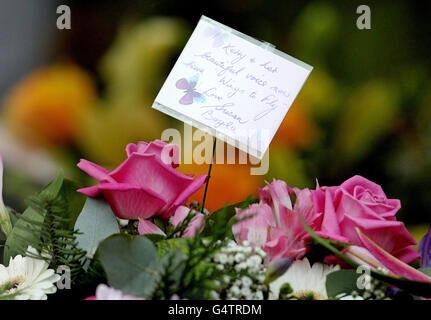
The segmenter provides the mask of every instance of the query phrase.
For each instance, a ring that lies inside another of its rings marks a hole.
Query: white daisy
[[[314,263],[312,267],[306,257],[302,260],[298,260],[292,263],[292,264],[286,272],[274,281],[270,283],[270,298],[274,299],[278,299],[279,297],[280,288],[285,284],[289,284],[293,291],[293,297],[297,299],[304,299],[311,298],[314,300],[323,300],[328,299],[326,289],[326,276],[332,272],[340,269],[339,266],[332,266],[320,263]]]
[[[9,267],[0,264],[0,297],[12,296],[16,300],[47,300],[47,294],[55,293],[57,288],[54,284],[56,282],[60,279],[59,275],[55,273],[53,269],[48,269],[49,266],[47,262],[43,260],[18,255],[10,259]],[[32,251],[30,247],[28,251]]]

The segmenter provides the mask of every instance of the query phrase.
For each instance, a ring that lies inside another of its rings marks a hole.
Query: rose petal
[[[92,187],[81,189],[77,191],[94,198],[100,191],[104,195],[107,201],[110,205],[116,216],[122,219],[126,219],[149,218],[162,209],[167,203],[156,193],[143,187],[128,184],[112,183],[102,183],[102,184]]]
[[[175,206],[183,205],[191,195],[201,188],[206,181],[207,179],[207,175],[203,175],[199,176],[190,183],[180,194],[175,200],[172,206],[177,207]]]
[[[381,186],[361,176],[357,175],[356,175],[341,184],[340,188],[347,191],[348,192],[352,195],[354,195],[354,188],[358,186],[360,186],[366,189],[370,190],[371,193],[377,196],[384,198],[386,198],[386,196]]]
[[[196,182],[193,178],[180,172],[165,164],[154,154],[149,155],[137,153],[133,153],[130,157],[109,175],[117,181],[123,183],[140,186],[145,186],[153,191],[153,192],[162,196],[167,204],[163,211],[167,211],[178,197],[183,201],[203,185],[202,178]]]
[[[348,257],[360,265],[366,265],[374,269],[381,268],[385,268],[383,264],[372,255],[366,248],[358,246],[352,245],[343,250],[343,253]]]
[[[100,182],[108,182],[115,183],[115,180],[110,176],[109,175],[109,171],[106,169],[96,164],[84,159],[81,159],[77,166],[86,173]]]
[[[153,234],[166,235],[161,229],[151,222],[145,219],[140,218],[139,221],[138,227],[138,231],[140,235],[147,234]]]
[[[373,241],[365,234],[361,230],[358,226],[355,228],[362,243],[364,247],[368,249],[371,254],[391,272],[396,275],[402,277],[412,280],[420,281],[431,282],[431,277],[428,276],[405,263],[397,259],[389,253],[379,246]]]
[[[201,213],[199,213],[193,210],[195,215],[190,222],[187,227],[183,235],[184,238],[190,238],[195,237],[196,233],[201,232],[204,225],[204,220],[205,216]],[[171,221],[172,225],[175,227],[179,226],[189,214],[191,209],[185,206],[179,206],[176,210],[174,215],[172,216]]]

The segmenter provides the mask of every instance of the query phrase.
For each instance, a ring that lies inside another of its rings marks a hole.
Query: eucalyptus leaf
[[[124,293],[141,297],[146,298],[150,297],[156,287],[159,276],[158,272],[162,267],[158,259],[158,253],[157,249],[149,239],[144,236],[133,237],[125,234],[118,234],[110,237],[102,242],[99,247],[100,258],[104,269],[107,275],[109,285],[124,292]]]
[[[145,236],[155,244],[158,245],[156,244],[160,241],[166,240],[167,239],[165,235],[157,234],[145,234]]]
[[[345,270],[340,270],[332,272],[327,275],[326,282],[326,288],[328,297],[335,297],[340,294],[344,293],[348,295],[353,291],[357,291],[358,292],[363,291],[358,288],[357,284],[357,280],[360,275],[355,270],[351,269]]]
[[[99,199],[88,198],[75,224],[75,230],[79,231],[76,237],[79,247],[87,252],[87,257],[92,258],[97,249],[100,242],[110,236],[120,232],[120,229],[117,220],[108,203]]]

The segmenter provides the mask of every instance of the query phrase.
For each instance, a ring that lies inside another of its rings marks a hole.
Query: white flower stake
[[[289,284],[292,290],[293,290],[292,295],[294,299],[301,299],[324,300],[328,299],[326,288],[326,279],[327,275],[341,268],[338,266],[332,266],[320,263],[314,263],[312,267],[306,257],[304,259],[295,261],[285,273],[274,281],[270,283],[270,298],[275,299],[279,299],[280,290],[284,284]]]
[[[54,283],[60,279],[60,275],[56,274],[53,269],[48,269],[49,266],[47,262],[43,260],[18,255],[10,259],[9,266],[0,265],[0,300],[6,299],[23,300],[47,300],[47,294],[55,293],[57,289]],[[29,247],[27,251],[34,253],[35,249]]]
[[[3,179],[3,164],[1,154],[0,155],[0,226],[6,236],[10,236],[9,235],[12,231],[12,225],[10,219],[9,214],[4,204],[2,195]]]

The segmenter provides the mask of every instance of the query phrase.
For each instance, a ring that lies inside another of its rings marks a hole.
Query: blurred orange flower
[[[29,144],[44,144],[48,143],[59,144],[73,143],[78,131],[82,117],[91,105],[96,97],[96,92],[94,84],[90,76],[80,68],[71,64],[59,64],[40,69],[30,74],[13,88],[5,100],[4,118],[7,126],[19,137]]]
[[[288,146],[300,149],[302,149],[313,143],[317,137],[318,129],[314,121],[304,107],[304,102],[297,100],[288,112],[275,136],[273,140],[272,145],[280,147],[281,146]]]
[[[263,185],[263,176],[250,175],[250,165],[230,164],[214,164],[212,168],[211,177],[209,183],[208,191],[205,204],[205,208],[212,212],[222,207],[227,203],[232,204],[244,200],[250,195],[257,196],[257,188]],[[188,174],[193,174],[197,176],[208,173],[209,165],[205,164],[200,165],[194,164],[180,164],[179,171]],[[204,195],[205,185],[201,189],[190,197],[190,201],[196,201],[201,203]]]

